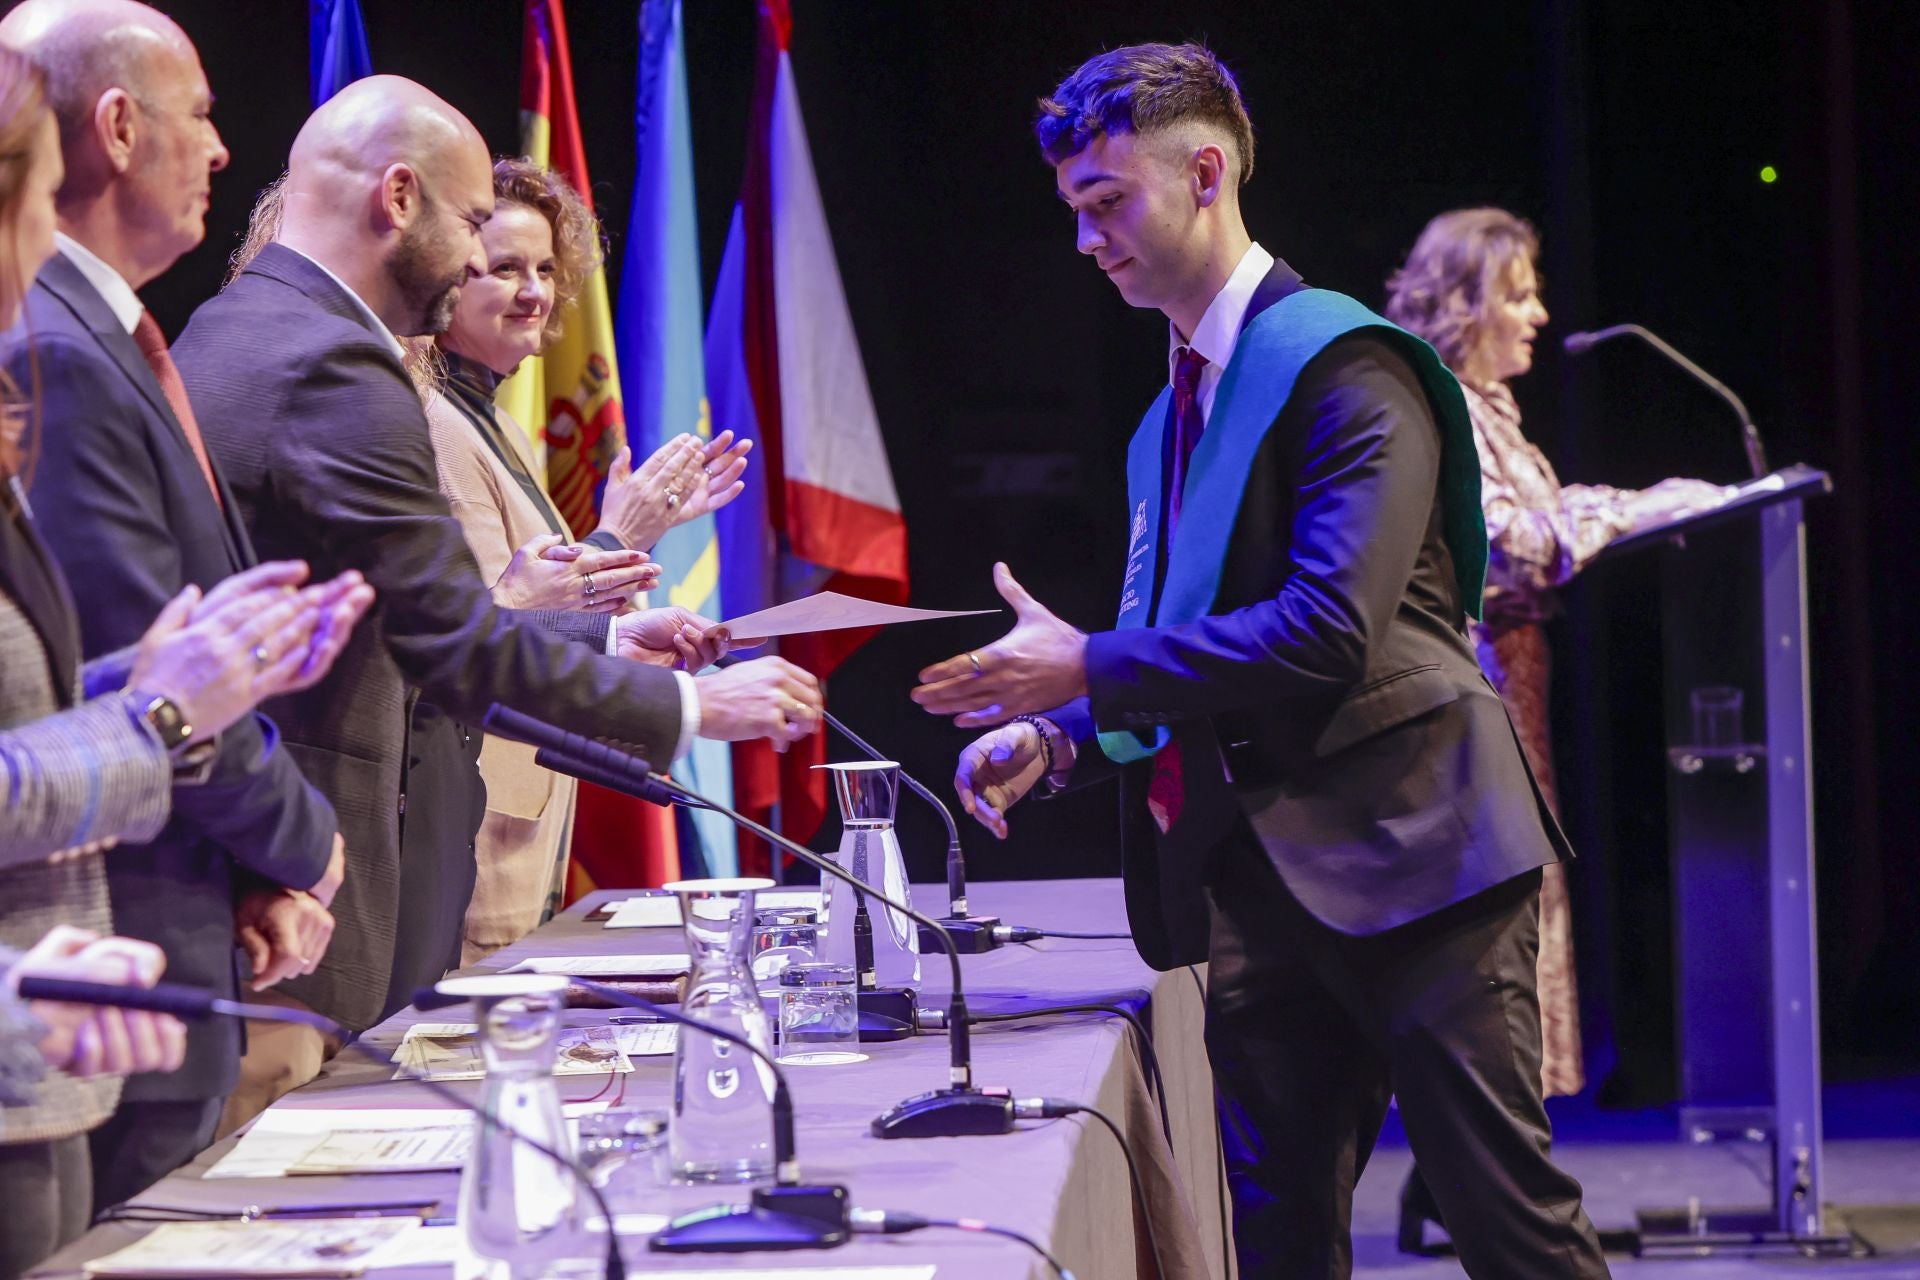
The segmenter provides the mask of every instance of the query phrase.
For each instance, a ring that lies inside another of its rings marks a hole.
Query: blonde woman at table
[[[558,338],[578,291],[601,262],[603,237],[593,213],[563,177],[523,159],[502,159],[494,167],[495,212],[482,231],[487,274],[463,287],[451,324],[429,356],[440,362],[426,409],[442,486],[499,604],[513,607],[617,612],[658,583],[660,569],[645,554],[669,528],[725,505],[742,491],[749,441],[733,448],[731,432],[707,444],[688,434],[669,441],[634,471],[624,449],[611,468],[599,526],[577,543],[541,484],[527,433],[494,401],[498,385],[525,359],[537,356]],[[476,843],[478,879],[465,922],[461,961],[464,965],[531,932],[558,902],[576,783],[533,764],[533,748],[488,736],[479,763],[487,788],[487,812]]]
[[[1548,805],[1558,814],[1548,715],[1550,668],[1544,624],[1558,609],[1558,591],[1612,540],[1645,524],[1721,503],[1730,491],[1702,481],[1672,478],[1642,492],[1599,485],[1562,485],[1544,454],[1525,437],[1509,382],[1531,370],[1533,341],[1549,319],[1538,289],[1536,231],[1527,221],[1498,208],[1470,208],[1443,213],[1427,224],[1404,266],[1389,279],[1386,317],[1429,341],[1458,378],[1465,393],[1481,468],[1481,498],[1490,546],[1482,622],[1471,627],[1481,667],[1508,706],[1517,734]],[[1543,1033],[1544,1095],[1575,1095],[1584,1085],[1569,901],[1563,867],[1547,865],[1541,891],[1538,977]],[[1402,1248],[1419,1243],[1420,1217],[1438,1221],[1416,1173],[1403,1196]]]

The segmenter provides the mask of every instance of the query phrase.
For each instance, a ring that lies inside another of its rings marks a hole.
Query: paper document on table
[[[335,1129],[285,1170],[291,1176],[323,1176],[370,1173],[403,1173],[462,1170],[471,1150],[473,1125],[470,1120],[455,1118],[442,1127],[401,1130],[385,1128]]]
[[[380,1259],[400,1240],[421,1228],[419,1218],[389,1217],[235,1222],[166,1222],[132,1245],[84,1264],[87,1275],[103,1277],[355,1277],[384,1264]]]
[[[941,611],[885,604],[827,591],[722,622],[732,635],[740,639],[776,637],[858,627],[884,626],[900,623],[988,614],[998,610]]]
[[[391,1058],[399,1067],[394,1078],[419,1077],[433,1081],[478,1080],[486,1076],[476,1025],[469,1023],[418,1023],[411,1026]],[[621,1051],[610,1027],[575,1027],[560,1030],[554,1074],[558,1076],[631,1072],[632,1064]]]
[[[282,1177],[331,1132],[342,1130],[429,1131],[472,1122],[465,1112],[451,1107],[423,1108],[355,1108],[303,1107],[284,1101],[263,1112],[240,1137],[236,1145],[203,1176],[207,1179],[273,1179]],[[568,1117],[603,1108],[604,1103],[574,1104],[563,1104],[563,1111]]]
[[[628,899],[618,905],[604,925],[607,929],[661,927],[680,928],[682,921],[678,898],[641,897]]]
[[[675,1024],[663,1022],[621,1023],[614,1028],[622,1051],[630,1057],[661,1056],[673,1053],[676,1046],[678,1028]]]
[[[615,978],[672,978],[691,971],[691,957],[684,953],[638,955],[533,957],[521,961],[503,972],[510,973],[531,973],[596,979]]]
[[[759,910],[790,909],[819,909],[821,905],[821,895],[818,889],[796,889],[792,890],[766,890],[755,893],[755,907]]]

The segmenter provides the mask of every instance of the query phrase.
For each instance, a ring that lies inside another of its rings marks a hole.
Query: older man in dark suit
[[[1601,1276],[1608,1272],[1574,1181],[1552,1165],[1540,1077],[1540,1027],[1534,984],[1539,868],[1567,852],[1463,632],[1478,603],[1486,552],[1472,436],[1459,388],[1428,347],[1339,294],[1312,288],[1248,237],[1237,191],[1251,169],[1254,139],[1232,75],[1198,45],[1119,48],[1088,61],[1043,102],[1038,132],[1079,241],[1132,305],[1159,309],[1169,320],[1169,385],[1138,426],[1128,457],[1131,542],[1116,628],[1088,636],[1051,615],[998,566],[995,574],[1019,621],[1002,641],[926,670],[917,700],[967,726],[1005,723],[963,753],[956,782],[968,811],[1003,836],[1006,809],[1045,776],[1062,785],[1120,772],[1128,909],[1141,953],[1159,968],[1209,959],[1208,1044],[1221,1094],[1241,1274],[1322,1279],[1351,1273],[1351,1195],[1393,1095],[1468,1273],[1476,1277]]]
[[[194,46],[171,19],[133,0],[27,0],[0,22],[0,36],[42,67],[61,136],[66,175],[57,195],[59,246],[26,299],[23,321],[0,338],[0,355],[18,386],[38,385],[43,426],[36,480],[41,530],[76,592],[86,655],[96,656],[136,641],[165,603],[189,583],[205,589],[254,562],[232,498],[206,453],[159,326],[135,293],[202,240],[210,175],[226,165],[227,153],[210,119],[211,95]],[[346,865],[331,807],[250,717],[223,736],[210,785],[180,795],[169,825],[151,843],[122,850],[106,865],[117,927],[162,946],[171,979],[236,993],[236,926],[250,953],[255,985],[265,986],[318,964],[334,925],[327,909]],[[116,1115],[92,1134],[97,1206],[116,1203],[137,1193],[206,1146],[237,1074],[241,1040],[237,1024],[220,1019],[194,1027],[182,1070],[130,1079]]]
[[[410,987],[394,967],[396,933],[449,920],[445,902],[400,899],[401,884],[471,885],[470,829],[430,853],[444,870],[402,876],[402,827],[422,799],[406,791],[408,713],[416,692],[466,724],[477,724],[495,701],[594,737],[621,741],[662,766],[700,737],[793,741],[814,729],[821,700],[815,679],[774,657],[695,679],[677,665],[703,666],[717,639],[684,610],[651,610],[615,619],[587,613],[526,614],[497,608],[439,489],[426,419],[396,336],[434,333],[448,322],[460,284],[484,268],[478,233],[494,205],[485,143],[463,115],[415,83],[374,76],[345,89],[312,115],[291,150],[282,230],[225,291],[198,309],[174,349],[212,453],[231,479],[237,506],[262,552],[306,557],[318,572],[361,569],[382,601],[323,685],[272,707],[307,775],[331,798],[346,836],[350,876],[334,907],[340,933],[317,974],[286,984],[291,994],[352,1028],[364,1028]],[[465,898],[449,915],[456,930]]]

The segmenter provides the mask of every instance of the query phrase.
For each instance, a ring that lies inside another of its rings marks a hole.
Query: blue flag
[[[310,80],[313,106],[317,108],[349,83],[372,74],[370,55],[358,0],[310,0]]]
[[[711,438],[702,349],[702,304],[686,75],[680,0],[647,0],[640,14],[641,46],[636,114],[637,173],[616,317],[616,353],[624,384],[627,431],[636,465],[668,439],[689,432]],[[662,566],[665,601],[713,619],[721,620],[720,555],[714,517],[707,514],[669,531],[651,553]],[[729,805],[732,797],[730,753],[726,743],[700,739],[674,770],[694,789]],[[736,875],[737,851],[733,827],[721,814],[693,812],[708,874]]]

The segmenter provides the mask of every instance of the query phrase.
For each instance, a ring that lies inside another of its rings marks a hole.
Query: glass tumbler
[[[830,962],[792,964],[781,974],[779,1028],[780,1063],[796,1065],[831,1065],[860,1060],[856,974],[852,965]]]

